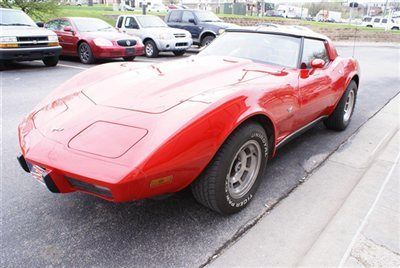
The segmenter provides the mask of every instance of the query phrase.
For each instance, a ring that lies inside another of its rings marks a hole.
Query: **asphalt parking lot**
[[[189,191],[183,191],[164,200],[149,200],[120,204],[110,203],[94,197],[78,193],[66,195],[57,195],[50,193],[20,168],[15,158],[18,153],[17,126],[23,116],[33,108],[42,98],[67,79],[91,66],[80,64],[77,60],[65,59],[55,68],[47,68],[40,62],[21,63],[10,66],[8,70],[1,72],[2,104],[2,169],[1,191],[2,235],[2,267],[10,267],[55,265],[72,266],[105,266],[176,267],[199,266],[205,264],[220,250],[253,224],[263,214],[298,185],[316,167],[343,142],[347,140],[353,133],[400,91],[399,65],[400,57],[399,49],[392,47],[357,47],[354,56],[359,60],[361,67],[361,83],[355,112],[351,124],[347,130],[339,133],[328,130],[321,124],[291,142],[279,150],[277,157],[270,162],[256,196],[251,204],[241,213],[228,217],[220,216],[196,203]],[[157,62],[180,59],[166,54],[156,59],[136,58],[137,63]],[[352,54],[353,47],[338,47],[339,55],[348,56]]]

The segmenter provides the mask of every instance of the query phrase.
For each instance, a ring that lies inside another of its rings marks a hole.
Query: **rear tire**
[[[59,60],[59,57],[58,56],[55,56],[51,57],[42,58],[44,59],[42,60],[45,65],[49,67],[53,67],[57,65]]]
[[[239,212],[242,209],[251,201],[259,185],[261,177],[266,166],[268,153],[268,138],[262,126],[256,123],[251,122],[241,126],[231,134],[218,151],[207,167],[197,179],[191,185],[192,192],[196,200],[203,205],[221,214],[231,214]]]
[[[184,50],[179,50],[177,51],[173,51],[174,55],[176,56],[180,56],[184,55],[186,51]]]
[[[83,64],[93,64],[95,61],[95,59],[89,44],[85,42],[83,42],[79,45],[78,49],[78,53],[80,60]]]
[[[135,58],[135,56],[130,56],[128,57],[123,57],[123,60],[126,61],[133,61]]]
[[[150,40],[149,40],[145,42],[144,47],[146,57],[153,58],[157,57],[159,55],[159,51],[154,41]]]
[[[346,129],[350,122],[352,114],[353,114],[356,101],[357,93],[357,85],[355,81],[351,81],[343,95],[332,114],[326,119],[324,121],[325,126],[329,129],[340,131]]]

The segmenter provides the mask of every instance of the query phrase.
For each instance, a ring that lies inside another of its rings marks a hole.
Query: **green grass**
[[[60,6],[57,12],[56,16],[61,17],[89,17],[98,18],[106,21],[110,24],[114,26],[116,17],[121,14],[141,14],[141,10],[131,11],[113,11],[112,5],[107,6],[105,5],[95,5],[91,7],[87,6]],[[342,23],[332,23],[309,21],[294,19],[288,19],[273,17],[266,17],[248,16],[229,14],[219,14],[217,15],[223,19],[228,18],[253,19],[257,19],[261,22],[265,22],[278,23],[284,21],[290,20],[294,24],[309,26],[318,32],[318,28],[337,29],[344,29],[348,28],[353,29],[357,28],[362,31],[381,32],[385,30],[381,29],[371,28],[350,25]],[[396,34],[400,34],[400,31],[390,31],[390,33]],[[156,15],[163,15],[160,13],[149,13]],[[55,15],[47,17],[47,19],[51,19]]]

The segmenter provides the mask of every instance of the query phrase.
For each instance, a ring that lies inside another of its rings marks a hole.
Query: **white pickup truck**
[[[120,15],[117,20],[116,24],[116,28],[121,32],[140,37],[145,47],[145,55],[148,57],[157,57],[160,51],[171,51],[177,56],[183,55],[187,49],[191,47],[193,42],[190,32],[183,30],[169,27],[163,20],[156,16],[150,15]]]
[[[4,65],[6,62],[13,61],[19,61],[42,60],[46,66],[56,66],[58,62],[62,47],[59,44],[57,35],[51,31],[37,26],[30,17],[20,10],[0,8],[0,65]]]

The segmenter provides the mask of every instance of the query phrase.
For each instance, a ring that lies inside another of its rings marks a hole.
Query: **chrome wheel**
[[[87,62],[90,60],[90,47],[86,44],[82,44],[80,47],[80,57],[82,61],[86,63]]]
[[[344,110],[344,115],[343,119],[346,123],[350,118],[353,110],[355,98],[355,94],[354,90],[351,90],[348,95],[345,103]]]
[[[228,189],[229,194],[233,198],[238,199],[246,195],[253,185],[258,175],[260,169],[262,157],[262,151],[260,146],[258,142],[254,140],[249,140],[239,149],[232,161],[227,175]]]
[[[154,52],[154,50],[153,46],[149,41],[146,45],[145,50],[147,56],[152,56]]]

